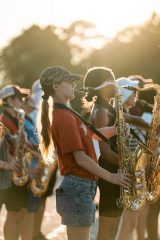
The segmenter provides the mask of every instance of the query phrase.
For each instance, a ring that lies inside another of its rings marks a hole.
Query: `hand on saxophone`
[[[9,164],[10,164],[10,169],[16,172],[18,172],[22,169],[21,168],[19,161],[18,161],[14,159],[12,159]]]
[[[128,174],[122,173],[120,170],[116,173],[112,173],[112,183],[118,185],[119,185],[125,188],[131,187],[131,182],[130,175]]]
[[[14,170],[18,171],[19,170],[19,166],[18,166],[17,162],[13,161],[8,162],[2,161],[0,159],[0,169],[7,170]]]
[[[127,138],[131,138],[130,127],[130,125],[129,124],[125,122],[125,127],[124,125],[125,133],[125,134]]]
[[[0,160],[0,169],[6,170],[11,168],[10,167],[9,163],[2,160]]]

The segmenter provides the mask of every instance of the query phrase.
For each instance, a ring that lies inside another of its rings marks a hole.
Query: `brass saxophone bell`
[[[160,129],[159,131],[160,121],[160,87],[158,88],[157,86],[157,94],[154,99],[154,106],[152,112],[153,113],[152,122],[150,128],[148,142],[147,141],[148,148],[155,154],[152,154],[147,163],[146,169],[147,169],[146,173],[147,187],[146,195],[147,199],[150,203],[153,203],[157,201],[160,197],[160,162],[159,147]]]
[[[36,177],[33,178],[31,184],[31,190],[35,196],[41,197],[46,191],[51,177],[53,172],[55,169],[55,163],[53,164],[47,164],[42,162],[44,161],[41,161],[40,164],[39,168],[40,174]]]

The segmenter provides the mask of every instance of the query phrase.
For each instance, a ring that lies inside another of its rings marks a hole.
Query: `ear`
[[[55,83],[55,84],[52,85],[52,87],[54,91],[57,90],[59,85]]]

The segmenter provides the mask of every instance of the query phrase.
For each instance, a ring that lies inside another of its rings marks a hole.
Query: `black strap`
[[[18,122],[17,118],[13,117],[7,110],[8,109],[4,109],[4,111],[2,111],[2,114],[8,118],[12,123],[15,123],[13,124],[17,127],[15,128],[18,128]]]
[[[151,154],[153,154],[151,150],[145,145],[143,144],[142,140],[137,134],[133,128],[130,128],[130,132],[138,141],[141,146],[147,151]]]
[[[83,117],[78,113],[72,109],[63,104],[58,103],[54,103],[54,109],[65,109],[70,111],[71,112],[83,122],[89,129],[93,132],[102,140],[107,143],[109,143],[109,140],[99,131],[89,122],[83,119]]]
[[[27,119],[33,126],[34,122],[29,116],[25,115],[25,119]]]

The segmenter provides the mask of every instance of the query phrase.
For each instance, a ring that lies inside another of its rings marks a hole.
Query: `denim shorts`
[[[58,189],[56,189],[56,209],[59,215],[61,216],[62,224],[70,226],[91,226],[94,221],[95,223],[95,214],[96,208],[94,203],[93,202],[96,192],[97,185],[97,181],[93,180],[89,180],[79,177],[71,175],[67,175],[69,176],[64,176],[60,185]]]

